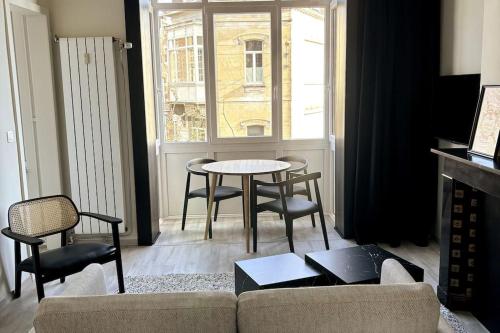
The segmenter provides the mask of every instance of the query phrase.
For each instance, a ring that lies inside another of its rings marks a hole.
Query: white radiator
[[[124,203],[119,128],[117,91],[113,37],[90,37],[88,38],[60,38],[59,43],[64,101],[64,106],[71,189],[71,196],[80,211],[87,211],[124,218]],[[79,234],[102,234],[111,232],[111,227],[106,223],[84,217],[74,231]],[[125,222],[119,225],[120,232],[125,232]]]

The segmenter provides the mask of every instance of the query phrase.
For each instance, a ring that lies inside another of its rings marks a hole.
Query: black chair
[[[286,230],[287,235],[291,252],[294,252],[293,237],[293,220],[305,216],[318,212],[320,217],[321,226],[325,244],[327,250],[329,249],[329,245],[321,199],[317,181],[321,176],[320,172],[305,175],[290,173],[290,179],[276,183],[268,183],[257,180],[252,180],[251,215],[251,220],[253,231],[253,249],[255,253],[257,249],[257,213],[265,211],[270,211],[284,215]],[[311,180],[313,179],[317,203],[312,201],[300,198],[293,197],[292,189],[295,184],[302,183],[306,183],[306,188]],[[279,198],[265,203],[257,204],[257,188],[259,185],[264,186],[277,186],[279,191]]]
[[[290,179],[290,174],[293,173],[304,172],[302,173],[307,174],[308,161],[303,158],[295,156],[284,156],[275,160],[280,161],[287,162],[291,163],[291,167],[285,172],[285,180]],[[257,196],[265,197],[275,199],[281,198],[280,197],[279,187],[275,184],[264,187],[264,185],[257,186],[256,192]],[[293,185],[293,194],[307,196],[308,200],[312,201],[311,193],[308,181],[304,187],[297,185]],[[274,183],[278,182],[277,181],[277,174],[272,174],[272,179]],[[314,214],[311,215],[312,226],[315,227],[315,219]],[[282,214],[279,214],[281,220],[283,218]]]
[[[188,204],[189,199],[196,198],[205,198],[207,206],[208,208],[210,186],[208,173],[202,169],[202,166],[209,163],[216,162],[216,160],[204,158],[197,158],[187,162],[186,166],[187,174],[182,221],[182,230],[184,230],[185,226]],[[214,197],[215,205],[214,221],[217,221],[220,201],[237,197],[242,196],[243,191],[239,188],[227,186],[222,186],[223,176],[219,176],[218,186],[216,186]],[[205,177],[205,187],[193,190],[190,189],[191,174]],[[209,237],[212,238],[212,229],[210,223],[209,233]]]
[[[118,224],[122,223],[122,219],[89,212],[79,212],[71,199],[62,195],[57,195],[22,201],[14,204],[9,208],[8,215],[9,227],[2,229],[2,234],[14,240],[15,258],[15,285],[14,298],[19,298],[21,291],[21,276],[22,272],[34,273],[36,286],[39,301],[44,298],[44,289],[43,284],[57,279],[64,283],[65,277],[80,272],[88,265],[92,263],[104,264],[116,260],[116,265],[119,289],[120,294],[125,292],[123,277]],[[112,229],[113,245],[95,242],[67,245],[66,231],[75,227],[79,222],[81,216],[87,216],[111,224]],[[38,247],[45,242],[38,237],[50,236],[61,232],[61,247],[41,253]],[[21,242],[31,247],[32,256],[21,261]]]

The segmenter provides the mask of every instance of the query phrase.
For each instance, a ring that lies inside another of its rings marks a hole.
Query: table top
[[[381,268],[383,261],[390,258],[398,260],[402,265],[416,281],[423,281],[423,269],[375,245],[364,245],[334,250],[315,252],[306,254],[305,259],[306,263],[330,276],[332,276],[344,284],[379,283],[380,281]]]
[[[245,260],[235,262],[235,266],[237,266],[242,270],[253,280],[260,286],[266,286],[286,282],[310,278],[316,278],[322,275],[321,273],[306,264],[303,259],[292,253],[284,254]]]
[[[255,160],[234,160],[220,161],[206,164],[201,168],[209,173],[229,175],[251,175],[266,174],[284,171],[291,167],[291,163],[273,160]]]

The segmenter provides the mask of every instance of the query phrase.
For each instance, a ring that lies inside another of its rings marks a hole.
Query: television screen
[[[433,116],[432,123],[433,135],[436,137],[464,144],[468,144],[473,125],[474,117],[480,93],[480,74],[472,74],[468,75],[458,75],[442,76],[439,78],[435,104],[436,106]]]

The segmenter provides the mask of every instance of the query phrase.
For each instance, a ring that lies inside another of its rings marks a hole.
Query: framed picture
[[[500,115],[500,85],[487,85],[482,87],[476,112],[475,118],[468,149],[469,153],[475,154],[490,158],[497,158],[499,151]]]
[[[500,135],[499,133],[499,138],[497,144],[495,154],[495,158],[494,158],[496,162],[500,164]]]

